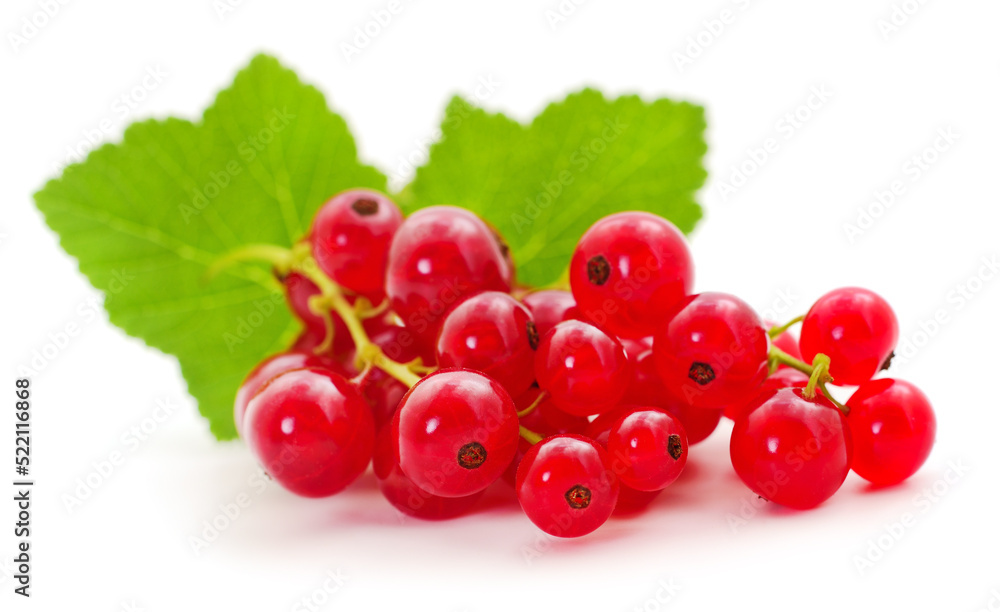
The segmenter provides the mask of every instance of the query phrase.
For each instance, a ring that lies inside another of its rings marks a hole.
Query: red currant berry
[[[374,427],[370,410],[354,386],[341,376],[321,367],[288,371],[269,380],[249,402],[244,421],[244,431],[248,446],[273,479],[292,492],[305,497],[324,497],[338,492],[355,480],[365,469],[371,459],[374,441]]]
[[[401,318],[406,326],[427,346],[433,346],[444,315],[465,298],[485,290],[509,292],[512,285],[513,269],[502,245],[493,231],[477,216],[464,209],[448,206],[435,206],[420,210],[407,218],[397,231],[390,248],[386,288],[393,309]]]
[[[242,432],[244,416],[251,398],[255,395],[262,385],[274,377],[285,372],[292,370],[313,367],[323,367],[342,374],[337,364],[329,358],[305,352],[298,352],[291,351],[271,356],[260,363],[247,375],[237,392],[234,409],[234,419],[238,432]]]
[[[659,327],[663,314],[685,297],[693,284],[693,263],[683,234],[667,220],[647,212],[622,212],[605,217],[594,224],[580,239],[570,263],[570,281],[573,294],[583,316],[618,336],[635,338],[650,335]]]
[[[806,387],[809,381],[809,377],[800,371],[791,368],[779,369],[766,378],[759,388],[758,394],[772,391],[783,388],[794,387]],[[750,402],[732,404],[726,407],[724,415],[733,420],[737,419],[743,411],[753,400]]]
[[[529,310],[508,294],[494,291],[487,291],[466,299],[445,317],[437,342],[437,361],[443,367],[457,367],[481,371],[499,382],[513,398],[523,393],[534,383],[534,353],[539,343],[539,335]]]
[[[433,495],[419,488],[405,475],[394,458],[391,431],[388,427],[381,431],[377,437],[373,459],[373,466],[379,489],[385,498],[399,511],[414,517],[429,520],[440,520],[453,518],[466,513],[482,496],[482,491],[463,497],[442,497]]]
[[[761,321],[751,307],[737,297],[721,293],[704,293],[686,298],[667,318],[665,326],[655,335],[653,349],[656,366],[662,380],[672,395],[694,407],[720,409],[732,403],[748,401],[767,375],[768,337]]]
[[[539,290],[527,294],[520,301],[531,311],[539,336],[543,336],[558,323],[568,319],[580,318],[575,300],[570,292],[561,290]]]
[[[517,497],[524,512],[532,522],[548,534],[559,537],[579,537],[594,531],[611,516],[617,501],[620,486],[610,471],[606,452],[595,442],[580,435],[564,434],[550,437],[534,445],[525,456],[518,470],[516,484]]]
[[[631,375],[627,357],[620,342],[600,329],[586,322],[571,320],[557,324],[542,340],[535,355],[535,373],[539,386],[550,393],[552,400],[559,409],[573,415],[584,416],[600,413],[616,406],[625,394]]]
[[[607,446],[612,468],[622,483],[636,490],[647,491],[661,490],[676,480],[686,464],[688,452],[687,436],[678,419],[658,409],[636,408],[626,413],[610,429]]]
[[[646,405],[653,405],[660,406],[665,402],[668,392],[656,369],[654,357],[651,348],[636,341],[623,339],[622,342],[629,359],[632,378],[621,404],[641,406]]]
[[[515,405],[503,387],[483,374],[467,370],[438,370],[416,383],[401,400],[392,422],[395,456],[403,472],[421,489],[441,497],[463,497],[483,490],[500,476],[513,458],[519,438],[519,432]]]
[[[838,385],[859,385],[870,379],[881,369],[886,368],[898,339],[898,325],[896,317],[888,303],[874,292],[862,288],[848,287],[834,290],[821,297],[809,310],[802,324],[800,346],[804,360],[811,363],[817,353],[826,354],[831,360],[829,372]]]
[[[312,253],[320,269],[341,286],[365,297],[376,305],[383,300],[389,246],[396,231],[403,222],[403,216],[396,204],[383,194],[368,189],[357,189],[340,193],[325,203],[315,215],[310,235]]]
[[[749,488],[765,499],[794,509],[807,509],[817,506],[834,494],[845,480],[852,461],[852,441],[846,417],[829,401],[818,392],[812,400],[805,397],[803,388],[786,388],[759,396],[735,422],[730,445],[731,460],[736,472]]]
[[[936,434],[936,418],[928,399],[916,386],[901,380],[888,378],[872,380],[861,385],[846,403],[850,410],[848,418],[854,443],[854,455],[852,469],[863,478],[877,485],[892,485],[909,478],[921,467],[931,452]]]

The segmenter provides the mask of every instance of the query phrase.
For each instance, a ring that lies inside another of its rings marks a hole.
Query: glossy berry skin
[[[619,491],[618,481],[610,471],[607,454],[599,444],[580,435],[563,434],[547,438],[534,445],[525,456],[518,469],[515,489],[522,509],[531,521],[548,534],[558,537],[578,537],[590,533],[606,522],[615,508]]]
[[[457,367],[481,371],[499,382],[513,398],[527,391],[534,381],[534,355],[539,343],[539,336],[530,311],[507,293],[487,291],[468,298],[452,310],[445,318],[436,344],[437,360],[441,367]]]
[[[815,507],[833,495],[843,483],[851,466],[853,445],[847,420],[833,404],[819,394],[808,400],[801,388],[786,388],[759,396],[735,422],[730,445],[731,461],[738,475],[749,488],[765,499],[795,509],[807,509]]]
[[[848,287],[833,290],[816,301],[807,313],[801,327],[800,346],[803,358],[810,364],[817,353],[823,353],[830,357],[831,362],[829,371],[837,385],[859,385],[867,381],[886,365],[898,341],[898,323],[895,315],[888,303],[874,292],[862,288]]]
[[[250,449],[273,479],[292,492],[305,497],[324,497],[338,492],[355,480],[366,468],[371,458],[374,442],[374,426],[370,410],[355,387],[340,375],[321,368],[308,368],[286,372],[273,378],[250,400],[244,422],[244,434]]]
[[[466,513],[482,497],[483,491],[467,496],[447,498],[433,495],[417,487],[403,472],[395,460],[392,447],[391,429],[386,427],[377,435],[373,459],[373,466],[379,489],[385,498],[399,511],[410,516],[427,520],[441,520],[453,518]]]
[[[713,409],[695,408],[679,400],[673,399],[661,407],[678,420],[686,432],[688,445],[694,445],[705,440],[716,430],[723,415],[723,411],[719,409]]]
[[[679,420],[664,411],[656,409],[636,408],[623,415],[610,429],[607,445],[607,450],[613,471],[623,484],[640,491],[652,491],[661,490],[675,481],[686,464],[688,453],[687,436]]]
[[[932,450],[936,433],[936,418],[928,398],[914,385],[898,379],[885,378],[872,380],[861,385],[847,402],[850,412],[848,418],[854,443],[854,455],[852,469],[863,478],[877,485],[890,485],[899,483],[913,475],[924,463]]]
[[[433,347],[444,315],[464,299],[483,291],[510,292],[513,278],[513,268],[508,257],[506,247],[493,230],[474,214],[464,209],[448,206],[434,206],[419,210],[406,219],[397,231],[390,246],[386,288],[393,309],[407,326],[426,346]]]
[[[291,370],[313,367],[323,367],[342,374],[337,364],[329,358],[306,352],[299,352],[291,351],[274,355],[266,359],[256,366],[246,377],[237,392],[234,409],[234,420],[238,432],[242,432],[243,420],[250,400],[265,383],[275,376]]]
[[[514,403],[501,385],[481,373],[465,370],[439,370],[418,381],[401,400],[391,425],[395,457],[404,473],[420,488],[432,494],[444,497],[463,497],[483,490],[500,476],[513,458],[519,439],[518,423]]]
[[[653,350],[656,367],[663,382],[672,395],[694,407],[720,409],[732,403],[748,401],[767,375],[768,337],[760,319],[750,306],[735,296],[722,293],[703,293],[685,299],[666,319],[665,324],[654,336]]]
[[[792,387],[805,387],[808,383],[809,377],[800,371],[790,368],[779,369],[766,378],[759,388],[758,394],[773,391],[781,388]],[[726,407],[724,412],[725,416],[735,421],[743,411],[751,402],[732,404]]]
[[[376,305],[384,299],[384,288],[389,248],[393,236],[403,221],[403,216],[397,205],[384,195],[373,190],[357,189],[340,193],[329,200],[319,209],[314,217],[309,239],[312,247],[312,253],[320,269],[341,286],[365,297]]]
[[[634,364],[639,356],[647,351],[651,350],[652,346],[653,338],[650,336],[642,338],[618,338],[625,350],[630,362]]]
[[[631,375],[628,359],[620,342],[600,329],[586,322],[571,320],[557,324],[540,342],[535,358],[535,374],[539,386],[550,393],[554,404],[561,410],[573,415],[582,416],[597,414],[615,407],[625,394]]]
[[[579,312],[572,294],[568,291],[558,290],[539,290],[527,294],[521,298],[522,303],[531,311],[539,336],[543,336],[558,323],[568,319],[580,318]]]
[[[672,396],[657,372],[652,350],[648,348],[642,349],[646,344],[640,344],[636,348],[640,350],[635,356],[628,354],[632,372],[632,381],[622,401],[622,405],[645,406],[653,406],[664,409],[680,420],[687,434],[689,445],[694,445],[708,438],[717,427],[721,419],[722,411],[717,409],[695,408]],[[622,340],[629,354],[629,341]]]
[[[579,240],[570,262],[570,279],[573,295],[583,316],[617,336],[635,338],[650,335],[659,327],[663,315],[688,294],[693,284],[693,263],[683,234],[667,220],[647,212],[623,212],[610,215],[596,222]]]
[[[543,437],[566,433],[582,434],[589,426],[588,418],[571,415],[556,408],[550,397],[543,400],[532,411],[519,419],[519,424]],[[522,458],[533,445],[521,437],[513,460],[504,473],[503,477],[511,486],[515,484],[516,472]],[[537,386],[533,386],[527,391],[515,399],[515,405],[519,413],[534,403],[541,391]]]
[[[663,406],[668,400],[669,393],[656,368],[654,356],[650,347],[633,340],[621,340],[630,363],[631,381],[622,400],[622,404]]]

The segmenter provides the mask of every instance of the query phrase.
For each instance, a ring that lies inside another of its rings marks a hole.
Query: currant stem
[[[814,356],[812,370],[810,376],[809,381],[804,389],[804,394],[806,398],[811,399],[815,396],[815,391],[818,384],[827,382],[828,379],[832,380],[828,372],[829,370],[830,358],[824,354],[820,353]]]
[[[310,298],[308,304],[309,309],[316,315],[323,319],[325,328],[325,335],[322,343],[314,349],[314,354],[323,354],[329,351],[333,345],[334,337],[334,328],[332,316],[328,308],[326,308],[327,302],[327,298],[321,294]]]
[[[813,371],[813,366],[791,355],[772,345],[769,350],[768,357],[771,362],[791,367],[808,375],[812,375]]]
[[[804,320],[805,315],[800,315],[782,325],[772,327],[768,332],[768,336],[773,339],[783,333],[796,324]]]
[[[839,409],[845,416],[849,414],[849,408],[836,400],[825,385],[833,380],[829,373],[830,358],[826,354],[819,353],[814,357],[813,364],[813,371],[810,376],[810,379],[802,394],[807,398],[811,399],[815,397],[817,390]]]
[[[368,319],[380,316],[388,312],[390,304],[387,297],[377,306],[373,306],[365,297],[359,297],[355,304],[355,309],[360,319]]]
[[[405,364],[410,371],[420,374],[428,374],[437,371],[439,368],[432,366],[424,366],[422,358],[418,357],[413,360]]]
[[[816,388],[839,409],[846,416],[849,412],[849,408],[835,399],[826,387],[826,383],[833,382],[833,378],[829,374],[830,357],[821,353],[816,355],[811,365],[788,354],[772,345],[769,350],[768,359],[772,366],[772,373],[778,364],[789,366],[810,376],[809,382],[802,393],[809,399],[815,397]]]
[[[850,408],[837,400],[833,396],[831,392],[827,389],[826,384],[821,382],[818,386],[824,396],[832,403],[846,416],[848,416],[850,412]]]
[[[523,426],[519,426],[520,436],[533,445],[538,443],[543,439],[542,436],[528,429]]]
[[[295,252],[291,249],[269,244],[250,244],[226,253],[214,261],[204,274],[203,279],[207,281],[212,279],[222,271],[236,264],[251,261],[265,262],[270,263],[279,274],[286,275],[295,262]]]
[[[543,402],[547,399],[549,395],[548,392],[543,390],[539,394],[531,404],[523,410],[518,412],[517,415],[519,419],[524,417],[532,412]]]
[[[838,410],[846,416],[848,416],[850,412],[850,408],[839,401],[834,397],[827,387],[825,382],[820,382],[817,387],[829,401],[836,406]]]
[[[421,379],[404,364],[392,360],[385,356],[380,347],[371,342],[354,307],[345,299],[339,287],[320,270],[311,256],[306,256],[295,268],[315,283],[328,304],[341,318],[345,324],[355,345],[358,359],[365,364],[372,364],[409,387]],[[333,326],[328,326],[328,337],[331,331]]]
[[[369,363],[382,370],[408,387],[411,387],[421,380],[421,376],[415,373],[404,364],[392,360],[386,356],[379,346],[369,341],[363,350],[358,351],[359,358],[365,363]],[[355,342],[357,346],[357,340]]]

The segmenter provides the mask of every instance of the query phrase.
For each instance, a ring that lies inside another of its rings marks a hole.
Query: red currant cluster
[[[236,399],[236,425],[272,478],[299,496],[323,497],[344,489],[372,464],[382,494],[399,510],[425,519],[449,518],[467,511],[496,479],[507,479],[527,516],[549,535],[579,537],[601,526],[616,508],[639,508],[678,478],[686,463],[689,447],[711,435],[724,414],[735,421],[731,441],[731,462],[744,483],[764,498],[792,508],[810,508],[826,500],[842,485],[850,469],[875,484],[894,484],[912,475],[929,456],[935,433],[935,418],[926,396],[908,382],[874,376],[889,364],[899,331],[889,304],[869,290],[841,288],[818,299],[806,315],[781,326],[768,325],[741,299],[724,293],[691,294],[694,267],[684,237],[669,221],[645,212],[615,213],[596,222],[579,240],[568,269],[571,291],[517,287],[510,253],[500,234],[470,211],[445,205],[423,209],[404,219],[397,205],[380,193],[357,189],[335,196],[318,211],[308,238],[291,250],[257,245],[232,258],[253,257],[269,260],[284,285],[290,306],[306,328],[290,350],[265,360],[243,382]],[[826,387],[832,383],[859,387],[845,404],[837,402]],[[787,330],[802,322],[799,342]]]

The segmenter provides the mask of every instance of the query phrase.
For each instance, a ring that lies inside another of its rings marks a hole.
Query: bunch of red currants
[[[502,478],[512,484],[524,513],[546,533],[563,537],[583,536],[603,524],[616,509],[641,507],[677,479],[686,464],[689,446],[708,438],[724,415],[735,420],[729,449],[738,476],[758,495],[784,506],[805,510],[824,502],[842,485],[850,469],[875,484],[895,484],[914,474],[931,453],[936,419],[925,394],[904,380],[872,377],[889,366],[899,331],[890,306],[871,290],[840,288],[821,297],[805,315],[781,326],[766,324],[742,299],[723,293],[692,294],[693,264],[683,234],[667,220],[646,212],[622,212],[599,220],[579,239],[569,265],[568,290],[519,287],[508,247],[496,230],[469,210],[447,206],[424,208],[405,218],[395,203],[377,191],[351,190],[335,196],[319,209],[307,238],[290,250],[258,244],[243,255],[270,262],[304,331],[291,348],[260,363],[240,386],[235,403],[236,426],[271,477],[293,493],[308,497],[329,496],[347,487],[372,464],[381,493],[401,512],[427,519],[451,518],[466,512],[492,483]],[[828,384],[858,386],[844,405],[833,398]],[[801,321],[799,341],[787,330]]]

